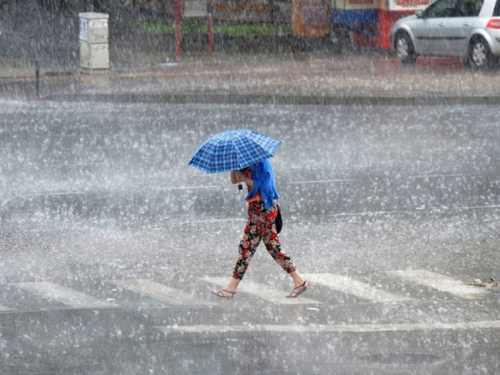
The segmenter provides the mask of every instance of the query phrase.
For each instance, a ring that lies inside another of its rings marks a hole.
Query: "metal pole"
[[[212,57],[213,49],[213,43],[212,24],[212,15],[210,12],[208,15],[208,48],[209,48],[208,52],[210,57]]]
[[[274,5],[274,0],[268,0],[269,4],[270,11],[270,15],[271,21],[273,25],[277,25],[278,23],[276,12],[275,3]]]
[[[175,24],[176,44],[176,54],[177,60],[181,60],[181,43],[180,22],[180,0],[175,0]]]
[[[36,87],[37,97],[40,98],[40,69],[39,62],[37,61],[35,61],[36,79]]]

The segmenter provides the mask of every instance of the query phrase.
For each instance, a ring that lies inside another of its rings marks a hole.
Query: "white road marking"
[[[457,210],[464,209],[470,209],[468,210],[475,209],[495,209],[500,208],[500,205],[491,205],[489,206],[478,206],[460,207],[456,207],[453,209]]]
[[[313,184],[330,183],[347,182],[351,182],[356,180],[348,179],[335,179],[333,180],[316,180],[300,181],[296,181],[290,182],[288,183],[292,185],[295,184]]]
[[[409,178],[420,179],[432,178],[449,177],[464,177],[475,176],[471,174],[437,174],[435,175],[425,175],[409,176]]]
[[[347,277],[329,273],[317,273],[315,274],[306,274],[302,275],[308,282],[320,284],[329,288],[367,300],[378,303],[397,302],[405,302],[412,301],[412,298],[397,295],[376,289],[369,285]]]
[[[109,163],[100,162],[96,162],[92,163],[90,162],[88,163],[77,163],[59,164],[55,164],[51,166],[56,167],[74,167],[87,166],[106,165]]]
[[[177,333],[210,333],[253,332],[305,333],[365,333],[415,331],[442,330],[459,330],[482,329],[496,329],[500,328],[500,320],[492,321],[481,321],[457,323],[414,323],[392,324],[378,324],[330,325],[238,325],[234,326],[214,325],[170,326],[155,326],[156,329],[166,334]]]
[[[50,192],[46,193],[41,193],[25,194],[21,194],[22,197],[28,197],[47,196],[57,196],[76,195],[84,195],[87,193],[83,192]]]
[[[5,307],[1,305],[0,306],[0,312],[5,311],[12,311],[15,310],[7,307]]]
[[[15,283],[13,285],[19,288],[42,297],[50,299],[74,308],[104,308],[119,307],[117,304],[108,302],[102,301],[94,297],[54,283],[48,282],[35,282],[33,283]]]
[[[169,187],[159,188],[156,190],[169,190],[167,191],[174,190],[198,190],[215,189],[219,189],[222,187],[218,186],[182,186],[178,187]]]
[[[373,212],[370,211],[366,212],[351,212],[328,215],[333,217],[342,216],[359,216],[378,215],[382,215],[398,213],[407,212],[405,211],[375,211]]]
[[[199,299],[180,290],[172,288],[162,284],[146,279],[128,279],[126,280],[107,280],[106,282],[114,285],[134,292],[168,304],[181,306],[190,305],[196,306],[205,305],[212,305],[213,303]]]
[[[353,216],[362,216],[379,215],[400,214],[408,212],[414,212],[409,210],[405,210],[401,211],[378,211],[356,212],[348,212],[328,215],[332,217]],[[441,211],[450,211],[452,210],[456,211],[465,210],[488,209],[496,209],[500,208],[500,205],[491,205],[487,206],[475,206],[453,207],[442,207],[438,209]],[[424,210],[429,211],[433,211],[436,209],[434,208],[425,209],[425,206],[420,207],[416,207],[415,210],[420,211]]]
[[[483,288],[467,285],[460,281],[446,276],[424,270],[399,270],[395,271],[388,271],[387,273],[397,276],[409,281],[436,289],[440,291],[452,294],[464,299],[478,299],[484,297],[487,292],[485,288]]]
[[[246,280],[245,280],[238,287],[237,293],[245,293],[253,295],[273,304],[320,304],[322,303],[305,297],[303,293],[299,298],[285,298],[291,292],[286,292],[275,289],[263,284],[256,283]],[[229,280],[227,277],[205,277],[199,280],[222,287],[226,286]]]
[[[188,221],[181,224],[195,224],[210,223],[229,222],[245,222],[248,220],[246,219],[236,218],[233,218],[229,219],[218,219],[204,220],[192,221]]]

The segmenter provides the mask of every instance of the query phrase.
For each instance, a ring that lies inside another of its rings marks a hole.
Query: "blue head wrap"
[[[253,186],[247,197],[244,199],[249,199],[255,196],[259,192],[260,192],[262,199],[267,210],[273,207],[275,199],[280,199],[276,189],[274,176],[273,171],[271,164],[268,159],[250,166],[252,175],[253,182]]]

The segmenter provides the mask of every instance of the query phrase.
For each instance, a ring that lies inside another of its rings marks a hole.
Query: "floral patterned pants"
[[[281,247],[280,242],[275,225],[275,219],[277,215],[277,209],[275,205],[271,209],[266,210],[263,202],[250,202],[248,209],[249,217],[239,247],[239,252],[235,268],[234,269],[233,278],[241,280],[244,276],[260,242],[262,240],[271,256],[287,273],[291,273],[295,271],[295,266],[291,258]]]

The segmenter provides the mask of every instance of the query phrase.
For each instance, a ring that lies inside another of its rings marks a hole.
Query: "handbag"
[[[283,223],[280,206],[281,205],[277,204],[277,215],[275,219],[275,222],[276,230],[278,234],[281,232]]]

